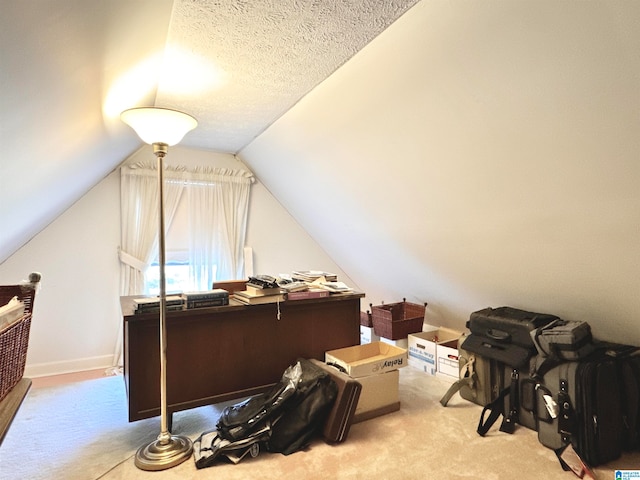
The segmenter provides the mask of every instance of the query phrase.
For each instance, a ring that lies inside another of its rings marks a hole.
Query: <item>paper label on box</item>
[[[418,369],[429,375],[436,375],[436,370],[435,365],[426,363],[427,362],[420,361],[413,358],[409,358],[408,363],[411,367]]]
[[[416,359],[430,364],[435,366],[435,355],[422,349],[409,345],[409,356]]]

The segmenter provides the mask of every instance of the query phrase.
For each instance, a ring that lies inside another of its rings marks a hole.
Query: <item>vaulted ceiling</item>
[[[182,142],[187,146],[222,152],[236,153],[410,8],[419,0],[180,0],[59,0],[48,2],[3,0],[0,21],[0,103],[2,152],[0,166],[0,264],[83,195],[141,145],[139,139],[119,120],[120,111],[134,106],[153,105],[182,109],[197,117],[200,126]]]

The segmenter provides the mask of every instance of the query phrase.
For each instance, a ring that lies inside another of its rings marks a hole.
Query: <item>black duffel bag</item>
[[[326,371],[306,359],[300,359],[295,363],[287,368],[280,381],[266,393],[255,395],[243,401],[225,408],[217,423],[217,434],[220,438],[233,443],[242,441],[259,432],[262,445],[267,451],[289,454],[304,448],[321,428],[337,396],[338,387]],[[266,429],[269,433],[266,442],[264,434]]]

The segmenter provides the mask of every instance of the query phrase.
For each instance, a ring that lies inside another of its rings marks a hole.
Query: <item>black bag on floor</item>
[[[230,441],[235,441],[246,438],[256,431],[263,428],[267,422],[277,418],[290,400],[294,397],[298,388],[305,387],[299,384],[301,377],[301,371],[289,366],[278,383],[267,392],[255,395],[250,397],[245,400],[225,408],[218,420],[217,427],[221,437]]]
[[[308,445],[312,438],[321,433],[326,419],[334,403],[338,393],[338,386],[327,371],[309,360],[301,359],[294,369],[299,365],[301,370],[300,379],[295,393],[284,409],[281,415],[272,422],[271,436],[267,444],[268,451],[281,453],[288,455],[304,448]]]
[[[327,415],[334,403],[338,388],[328,372],[306,359],[299,359],[296,363],[288,367],[278,383],[266,393],[255,395],[243,401],[225,408],[217,422],[216,429],[203,433],[194,443],[194,453],[197,469],[212,466],[221,456],[237,464],[247,453],[254,457],[262,450],[289,454],[304,448],[316,434],[320,433]]]

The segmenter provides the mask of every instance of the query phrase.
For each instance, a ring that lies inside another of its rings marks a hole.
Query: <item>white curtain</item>
[[[157,256],[158,242],[158,212],[159,214],[157,167],[150,164],[140,163],[121,167],[121,244],[119,254],[121,262],[121,295],[134,295],[144,293],[144,271]],[[171,178],[181,174],[180,170],[170,170],[165,173],[164,198],[165,230],[170,225],[184,188],[184,182],[171,181]]]
[[[252,178],[249,172],[223,169],[209,169],[205,171],[200,170],[191,174],[186,187],[189,204],[189,218],[190,246],[189,250],[190,280],[197,290],[209,290],[215,280],[232,280],[244,278],[244,251],[250,187]]]
[[[150,163],[139,163],[121,167],[121,244],[118,251],[121,264],[120,287],[121,295],[135,295],[144,293],[144,273],[146,269],[157,256],[159,212],[158,195],[158,180],[157,167]],[[169,170],[165,175],[164,196],[165,230],[170,225],[184,188],[184,182],[167,181],[167,177],[179,172]],[[115,367],[122,365],[122,323],[120,323],[118,338],[114,353]]]
[[[191,282],[197,290],[208,290],[216,279],[244,279],[244,250],[250,186],[253,181],[253,175],[249,171],[222,169],[200,169],[190,172],[184,167],[165,168],[164,188],[165,229],[169,228],[183,192],[187,189],[189,205],[190,269]],[[121,245],[119,249],[119,256],[121,263],[121,295],[135,295],[144,293],[144,272],[157,256],[158,242],[158,192],[157,167],[150,163],[138,163],[121,167]],[[114,353],[115,367],[122,366],[122,321]]]

